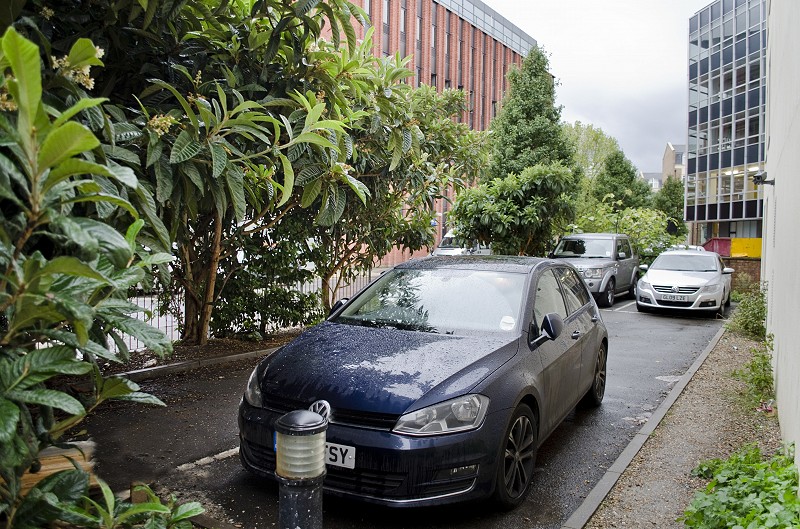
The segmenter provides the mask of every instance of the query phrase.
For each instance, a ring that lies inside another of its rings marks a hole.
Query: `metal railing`
[[[185,315],[185,305],[182,290],[169,292],[163,287],[157,287],[147,292],[135,292],[128,299],[143,310],[133,315],[165,333],[172,342],[180,339]],[[373,275],[372,270],[349,281],[343,282],[336,291],[332,293],[331,298],[334,302],[339,299],[352,297],[359,291],[371,282]],[[322,289],[321,279],[317,277],[311,282],[287,286],[305,294],[316,293]],[[124,334],[120,336],[130,352],[145,349],[145,344],[132,336]],[[118,350],[115,343],[111,342],[112,350]],[[336,284],[336,277],[330,283]]]

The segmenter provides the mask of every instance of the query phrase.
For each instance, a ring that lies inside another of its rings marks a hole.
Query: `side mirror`
[[[554,251],[553,253],[552,251],[547,254],[547,257],[551,259],[554,258]]]
[[[556,313],[549,313],[544,316],[542,324],[542,331],[550,340],[554,340],[562,334],[564,327],[564,320]]]
[[[734,273],[735,269],[729,267],[725,267],[722,271],[723,274],[730,274]]]
[[[541,329],[537,328],[534,322],[531,322],[528,341],[531,349],[533,349],[539,345],[549,340],[555,340],[563,332],[564,326],[563,318],[555,313],[549,313],[544,316],[542,323]]]
[[[349,298],[342,298],[338,300],[337,300],[331,308],[328,314],[328,317],[332,316],[335,313],[345,305],[349,300]]]
[[[639,264],[639,269],[643,271],[647,271],[649,267],[648,266],[647,264],[641,264],[640,266]]]

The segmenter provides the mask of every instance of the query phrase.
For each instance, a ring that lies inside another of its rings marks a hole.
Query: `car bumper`
[[[722,307],[723,299],[723,291],[711,293],[698,292],[684,296],[685,299],[677,300],[671,299],[675,295],[660,293],[651,288],[644,288],[640,285],[637,290],[637,304],[643,307],[651,308],[672,309],[696,311],[704,311],[717,310]]]
[[[329,424],[326,436],[327,442],[356,447],[355,468],[351,469],[327,465],[324,492],[378,504],[397,507],[438,505],[486,497],[492,493],[501,440],[507,426],[508,414],[500,411],[488,414],[480,428],[469,432],[430,437],[413,437],[399,435],[386,430]],[[275,479],[274,425],[280,414],[242,402],[239,411],[240,458],[245,469],[267,478]]]

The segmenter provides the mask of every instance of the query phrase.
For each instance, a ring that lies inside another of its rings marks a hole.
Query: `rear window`
[[[610,239],[577,239],[572,238],[561,240],[554,251],[553,256],[557,258],[570,258],[574,257],[581,258],[612,258],[614,249],[614,242]]]

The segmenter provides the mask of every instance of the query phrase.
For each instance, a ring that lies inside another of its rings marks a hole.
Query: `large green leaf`
[[[9,27],[4,34],[2,41],[2,47],[5,58],[11,66],[16,81],[8,85],[18,106],[19,118],[19,132],[24,137],[30,137],[38,113],[42,95],[41,80],[41,69],[38,46],[18,34],[14,27]]]
[[[46,406],[59,409],[72,415],[81,415],[85,413],[85,410],[81,403],[74,398],[60,391],[45,389],[34,389],[36,390],[16,391],[10,391],[5,394],[7,399],[32,404]]]
[[[97,51],[95,45],[90,39],[84,38],[79,38],[72,46],[69,52],[68,57],[70,66],[74,68],[79,68],[88,65],[93,65],[102,66],[103,64],[101,60],[97,58]]]
[[[212,176],[215,178],[219,177],[222,173],[227,165],[228,159],[227,154],[221,144],[213,143],[209,143],[209,147],[212,155],[212,161],[213,169]]]
[[[69,256],[60,256],[50,261],[35,274],[33,278],[28,278],[29,282],[38,277],[54,274],[60,274],[90,278],[105,283],[109,283],[108,279],[96,270],[82,261],[75,257]]]
[[[106,166],[78,158],[69,158],[50,171],[44,180],[41,191],[44,194],[48,193],[53,187],[71,176],[91,174],[109,176],[113,176],[111,172]]]
[[[68,122],[53,129],[46,137],[40,149],[37,161],[39,170],[40,171],[53,167],[79,153],[93,149],[99,145],[99,141],[89,129],[77,122]]]
[[[240,221],[244,218],[246,208],[246,204],[244,192],[244,176],[241,170],[236,165],[232,165],[230,170],[226,173],[225,178],[226,184],[231,198],[231,202],[234,208],[234,213],[237,220]]]
[[[283,168],[284,177],[283,188],[281,198],[276,207],[279,207],[285,204],[289,199],[293,191],[294,183],[294,173],[290,160],[284,155],[280,153],[278,155]]]
[[[54,127],[58,127],[69,120],[81,111],[98,106],[108,100],[105,98],[81,98],[73,105],[59,114],[53,124]]]
[[[202,149],[202,144],[193,139],[189,133],[183,129],[176,139],[171,151],[169,160],[171,164],[175,164],[183,162],[192,158],[198,154]]]
[[[19,420],[20,410],[16,404],[0,396],[0,442],[4,445],[10,441],[17,431],[17,424]]]

